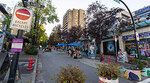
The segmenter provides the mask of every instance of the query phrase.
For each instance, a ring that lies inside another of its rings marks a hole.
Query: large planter
[[[118,78],[116,79],[110,79],[100,76],[99,77],[99,83],[119,83],[119,79]]]

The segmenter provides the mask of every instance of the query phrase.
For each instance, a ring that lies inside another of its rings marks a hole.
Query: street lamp
[[[120,4],[121,1],[123,4],[124,4],[128,11],[131,17],[132,23],[134,30],[135,39],[136,43],[137,54],[139,59],[140,59],[139,47],[136,34],[137,34],[135,23],[131,12],[127,5],[121,0],[113,0]]]

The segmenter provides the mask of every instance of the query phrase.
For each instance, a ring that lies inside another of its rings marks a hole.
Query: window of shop
[[[114,41],[109,41],[103,42],[103,51],[105,55],[115,55],[116,51],[115,46],[115,41],[113,40]],[[117,47],[119,50],[119,44],[117,40]]]

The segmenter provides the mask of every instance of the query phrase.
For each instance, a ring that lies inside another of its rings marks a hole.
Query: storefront
[[[135,53],[137,53],[135,40],[135,36],[133,35],[129,35],[127,36],[123,36],[124,45],[125,47],[125,51],[130,55],[138,55]],[[140,41],[138,41],[140,53],[141,51],[142,50],[143,50],[149,53],[150,53],[150,32],[146,32],[144,33],[140,33],[139,35]]]

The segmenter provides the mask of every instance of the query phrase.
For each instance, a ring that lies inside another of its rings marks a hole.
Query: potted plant
[[[81,69],[77,66],[74,67],[71,65],[69,63],[67,67],[61,67],[60,71],[57,75],[57,80],[56,78],[57,83],[85,83],[85,81],[87,77],[85,74],[84,75],[82,70],[79,70]]]
[[[97,73],[99,77],[99,83],[119,83],[119,82],[118,78],[121,77],[121,70],[120,72],[121,67],[119,67],[115,64],[113,63],[110,63],[106,64],[98,64],[97,70],[99,71]]]

